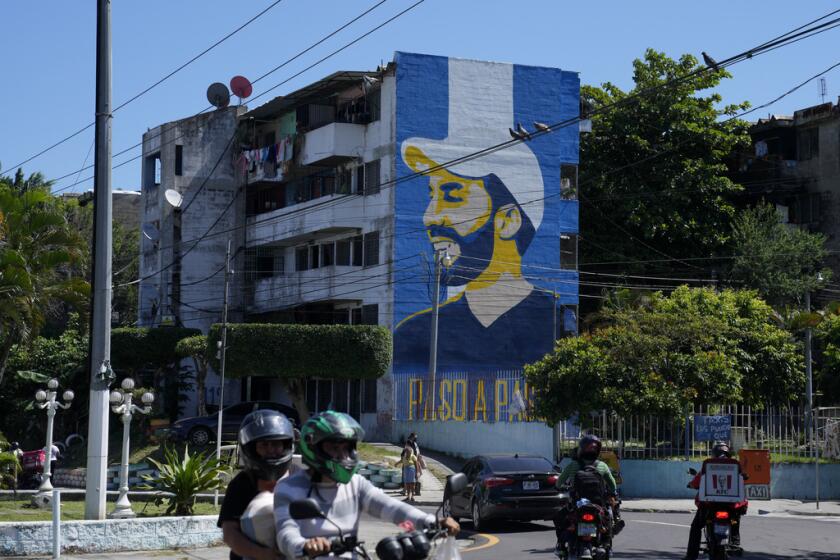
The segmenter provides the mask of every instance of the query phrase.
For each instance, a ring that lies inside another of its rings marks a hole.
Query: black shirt
[[[224,521],[234,521],[239,522],[241,516],[250,503],[259,492],[256,478],[248,470],[243,470],[233,478],[226,489],[224,498],[221,507],[217,526],[221,528]],[[231,551],[230,554],[230,560],[243,560],[242,557]]]

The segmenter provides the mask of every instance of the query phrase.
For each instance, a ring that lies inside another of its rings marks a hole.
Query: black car
[[[300,425],[299,415],[295,409],[289,406],[269,401],[247,401],[224,408],[223,410],[222,421],[222,441],[236,441],[239,428],[244,417],[255,410],[275,410],[285,415],[293,423],[296,428]],[[168,430],[168,437],[177,441],[188,441],[191,445],[202,446],[215,440],[218,427],[218,412],[206,416],[192,417],[178,420]]]
[[[539,455],[523,454],[494,454],[474,457],[468,461],[461,470],[469,482],[464,490],[448,498],[444,506],[453,518],[465,517],[472,518],[475,530],[487,529],[488,520],[511,519],[526,521],[552,519],[558,510],[565,505],[568,495],[559,491],[555,486],[559,473],[559,468],[549,460]]]

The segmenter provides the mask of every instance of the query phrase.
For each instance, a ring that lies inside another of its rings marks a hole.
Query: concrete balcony
[[[303,150],[299,160],[302,165],[333,166],[361,156],[364,150],[366,125],[334,122],[306,133]]]
[[[311,302],[330,302],[336,304],[358,304],[371,298],[372,294],[386,290],[382,285],[384,281],[382,274],[389,269],[382,267],[368,268],[345,266],[328,266],[320,268],[286,274],[262,279],[255,282],[252,302],[248,309],[252,313],[260,313],[283,309]]]

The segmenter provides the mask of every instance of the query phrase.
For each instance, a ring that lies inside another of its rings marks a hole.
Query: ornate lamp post
[[[65,403],[58,402],[56,399],[59,386],[59,381],[54,378],[47,381],[47,391],[41,389],[36,392],[35,397],[37,406],[42,409],[47,409],[47,429],[46,450],[45,462],[43,472],[43,479],[38,492],[38,496],[49,496],[53,488],[51,481],[51,467],[53,436],[53,423],[56,412],[59,408],[66,409],[70,407],[71,403],[75,396],[73,391],[68,389],[64,392],[62,396]]]
[[[132,391],[135,385],[134,380],[130,378],[124,378],[121,384],[121,390],[112,390],[110,395],[111,410],[120,416],[123,424],[123,433],[120,478],[119,496],[114,509],[109,515],[110,518],[130,518],[135,516],[128,498],[128,469],[130,425],[134,412],[139,412],[148,415],[151,411],[151,405],[154,401],[154,395],[148,392],[144,393],[141,398],[144,407],[139,407],[131,402],[133,397]]]

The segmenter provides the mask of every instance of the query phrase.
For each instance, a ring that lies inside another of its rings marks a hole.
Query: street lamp
[[[120,416],[123,424],[123,431],[120,478],[119,496],[114,509],[108,517],[113,518],[131,518],[135,516],[128,498],[128,469],[130,425],[134,411],[149,415],[151,411],[151,405],[154,401],[154,395],[146,391],[141,398],[144,407],[139,407],[132,403],[133,393],[135,383],[132,378],[125,378],[121,383],[121,390],[116,389],[111,391],[109,399],[112,411]]]
[[[432,305],[431,332],[429,366],[429,372],[431,399],[427,402],[431,402],[431,415],[433,420],[436,420],[436,392],[435,387],[436,383],[437,353],[438,323],[441,274],[442,265],[450,267],[453,260],[446,249],[436,251],[435,256],[435,287]]]
[[[43,478],[39,490],[38,495],[43,498],[39,503],[46,503],[53,488],[51,481],[51,465],[53,437],[53,423],[56,412],[59,408],[66,409],[70,407],[71,403],[75,396],[73,391],[68,389],[63,393],[62,397],[66,404],[57,401],[57,390],[59,387],[59,381],[53,377],[47,383],[47,391],[40,389],[35,393],[36,405],[42,409],[47,409],[47,432],[45,462],[43,472]]]

